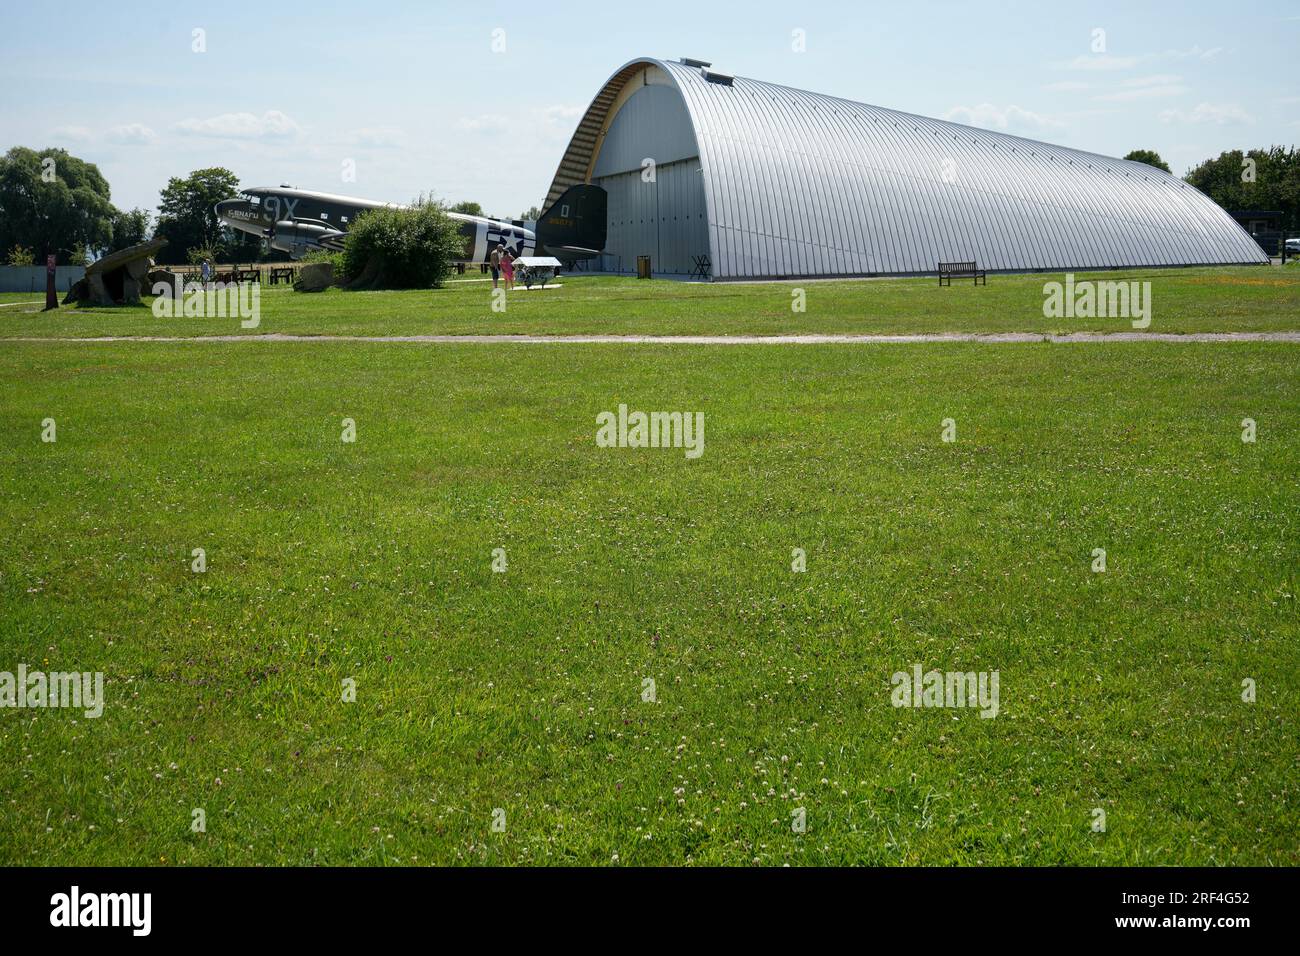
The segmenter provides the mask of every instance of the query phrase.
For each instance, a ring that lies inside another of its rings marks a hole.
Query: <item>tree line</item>
[[[16,146],[0,158],[0,261],[13,265],[42,265],[47,252],[55,253],[59,265],[78,265],[103,255],[143,242],[155,235],[167,237],[168,243],[154,257],[161,264],[186,264],[208,259],[217,262],[287,261],[288,254],[271,248],[258,236],[226,227],[215,214],[216,203],[238,196],[240,184],[237,174],[220,166],[196,170],[186,176],[170,178],[161,192],[156,216],[146,209],[119,210],[111,201],[109,184],[95,165],[55,147],[38,151]],[[456,210],[483,214],[477,202],[458,203]]]
[[[0,257],[9,264],[42,264],[47,253],[54,253],[58,264],[83,264],[91,259],[143,242],[157,234],[169,239],[156,258],[164,264],[184,263],[200,255],[211,255],[225,261],[252,261],[261,258],[282,258],[282,254],[265,251],[259,238],[223,227],[213,209],[217,202],[237,195],[239,180],[233,172],[219,167],[194,171],[188,177],[172,177],[161,192],[157,216],[143,208],[120,210],[111,201],[110,187],[96,165],[57,148],[38,150],[14,146],[0,160]]]
[[[179,264],[205,258],[227,262],[280,261],[288,256],[268,247],[259,237],[223,226],[214,211],[215,203],[238,195],[239,177],[222,166],[196,170],[185,177],[172,177],[161,191],[156,217],[147,209],[120,210],[111,202],[109,185],[97,166],[56,147],[39,150],[14,146],[0,160],[0,259],[11,264],[42,264],[48,251],[56,254],[58,264],[83,264],[89,259],[142,242],[157,234],[169,239],[156,258],[163,264]],[[1282,212],[1281,229],[1300,233],[1300,152],[1294,147],[1272,147],[1224,152],[1195,166],[1183,178],[1226,209],[1264,209]],[[1124,157],[1171,171],[1155,151],[1135,150]],[[482,216],[479,203],[461,202],[449,208]],[[521,214],[524,220],[538,218],[540,211],[535,207]]]
[[[1281,212],[1282,217],[1278,227],[1289,233],[1300,233],[1300,151],[1293,147],[1271,146],[1266,148],[1223,152],[1218,157],[1207,159],[1191,169],[1182,179],[1204,193],[1226,210],[1264,210]],[[1140,149],[1131,152],[1122,158],[1146,163],[1167,172],[1171,169],[1154,150]]]

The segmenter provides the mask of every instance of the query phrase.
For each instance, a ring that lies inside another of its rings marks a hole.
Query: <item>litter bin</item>
[[[651,258],[648,256],[637,256],[637,278],[648,279],[652,277],[651,266]]]

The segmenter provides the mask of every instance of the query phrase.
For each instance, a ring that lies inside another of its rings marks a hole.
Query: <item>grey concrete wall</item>
[[[0,266],[0,292],[19,292],[43,295],[46,287],[46,268],[42,266]],[[61,296],[67,292],[73,284],[85,275],[85,266],[56,266],[56,288]]]

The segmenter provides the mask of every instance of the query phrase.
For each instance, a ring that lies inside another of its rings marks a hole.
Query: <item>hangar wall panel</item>
[[[699,156],[693,128],[681,96],[674,85],[643,85],[619,107],[599,145],[593,172],[593,180],[615,173],[641,169],[645,158],[661,164]]]
[[[655,273],[688,275],[693,269],[693,255],[709,255],[709,242],[700,163],[696,158],[657,166],[654,182],[644,182],[640,169],[597,179],[596,183],[608,191],[608,234],[604,264],[609,270],[630,272],[635,270],[637,255],[650,255]]]
[[[625,99],[608,130],[619,135],[610,170],[634,157],[672,151],[682,137],[680,125],[664,125],[681,114],[659,93],[626,95],[628,87],[651,68],[672,79],[698,149],[700,189],[682,208],[703,199],[713,274],[720,278],[919,273],[934,272],[938,261],[973,260],[989,270],[1017,271],[1268,262],[1255,241],[1210,199],[1183,181],[1146,165],[738,77],[730,84],[708,81],[698,68],[675,62],[641,58],[619,69],[592,102],[564,156],[549,193],[553,198],[601,161],[599,134],[620,94]],[[635,211],[639,230],[647,198],[627,193],[620,208]],[[635,246],[649,243],[648,234],[633,231],[630,211],[625,234]],[[664,226],[663,207],[656,205],[658,225]]]

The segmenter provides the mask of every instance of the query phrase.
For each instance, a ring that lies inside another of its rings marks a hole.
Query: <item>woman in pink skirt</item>
[[[513,287],[514,268],[513,267],[514,257],[508,249],[504,251],[501,260],[501,265],[504,281],[504,288],[510,291]]]

